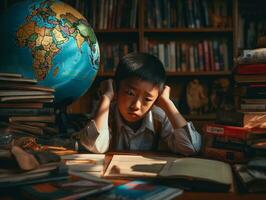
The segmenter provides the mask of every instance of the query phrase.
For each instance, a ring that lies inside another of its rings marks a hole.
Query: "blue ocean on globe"
[[[15,4],[2,13],[0,19],[1,28],[0,31],[1,36],[0,39],[0,72],[19,73],[28,78],[32,78],[37,80],[39,85],[51,87],[55,89],[55,103],[59,105],[68,105],[81,96],[89,89],[95,78],[99,68],[99,64],[100,56],[98,43],[93,30],[86,19],[76,10],[67,4],[57,0],[27,0],[22,2]]]

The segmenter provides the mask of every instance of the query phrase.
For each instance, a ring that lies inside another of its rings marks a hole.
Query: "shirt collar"
[[[149,130],[154,134],[155,134],[154,124],[151,109],[144,118],[143,121],[143,122],[139,130],[144,130],[145,128]],[[121,130],[122,127],[128,127],[123,121],[120,114],[118,110],[118,108],[116,105],[115,113],[115,117],[117,120],[117,129],[120,130]]]

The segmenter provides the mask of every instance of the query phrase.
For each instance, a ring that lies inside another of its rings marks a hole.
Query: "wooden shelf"
[[[100,29],[96,30],[95,29],[95,33],[137,33],[140,31],[137,29],[103,29],[99,30]]]
[[[217,32],[218,33],[225,32],[225,33],[229,32],[233,32],[233,29],[231,28],[170,28],[152,29],[147,28],[143,29],[144,34],[145,33],[162,33],[160,32],[167,33],[186,33],[193,32],[197,33],[206,32],[213,33]],[[117,29],[113,28],[115,29],[97,29],[96,28],[95,33],[137,33],[143,30],[138,29],[129,29],[131,28],[123,29]]]
[[[208,72],[206,71],[201,71],[197,72],[167,72],[167,76],[217,76],[230,75],[233,74],[229,71],[212,71],[214,72],[210,71]]]
[[[197,33],[206,32],[215,33],[215,32],[219,33],[224,32],[233,32],[233,28],[169,28],[170,29],[166,28],[162,29],[144,29],[144,32],[151,33],[162,33],[160,32],[167,33],[180,33],[193,32]]]
[[[177,76],[227,76],[232,74],[231,71],[222,71],[208,72],[204,71],[202,72],[167,72],[167,76],[174,76],[172,77]],[[99,77],[110,77],[114,76],[114,72],[100,72],[96,75]]]

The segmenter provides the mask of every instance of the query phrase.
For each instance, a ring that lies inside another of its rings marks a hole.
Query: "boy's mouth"
[[[134,118],[138,118],[140,116],[135,113],[130,112],[127,114]]]

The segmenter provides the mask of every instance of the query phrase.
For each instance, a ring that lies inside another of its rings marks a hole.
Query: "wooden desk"
[[[178,200],[199,200],[204,199],[209,200],[266,200],[266,193],[261,194],[257,193],[241,194],[243,193],[233,192],[220,193],[208,192],[198,192],[184,191],[184,193],[176,198]],[[118,152],[113,152],[106,154],[105,163],[104,169],[105,168],[106,169],[112,158],[113,154],[124,154],[153,155],[158,155],[158,154],[152,153],[144,153],[138,152],[134,153],[122,152],[124,153]],[[6,193],[5,195],[1,194],[0,195],[0,199],[3,200],[10,200],[21,199],[17,192],[15,192],[17,191],[12,189],[11,191]],[[125,179],[124,181],[118,180],[113,181],[123,183],[127,182]],[[168,155],[173,156],[173,154],[159,154],[161,156],[162,155]],[[90,199],[90,197],[88,197],[84,199]]]

